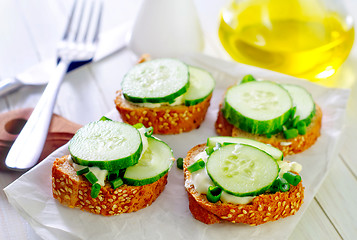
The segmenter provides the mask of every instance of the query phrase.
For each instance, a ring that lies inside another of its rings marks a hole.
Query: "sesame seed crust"
[[[315,143],[317,139],[320,135],[321,124],[322,120],[322,111],[320,107],[315,103],[316,109],[316,113],[312,120],[310,125],[307,127],[305,135],[298,135],[297,137],[290,139],[285,139],[282,132],[271,136],[271,138],[267,138],[265,135],[261,135],[249,133],[238,128],[229,123],[223,116],[222,111],[218,111],[218,116],[215,125],[216,131],[219,135],[224,136],[228,136],[248,138],[268,144],[281,150],[284,156],[299,153],[304,151],[310,147]],[[222,106],[221,104],[220,110]]]
[[[102,187],[97,198],[93,198],[90,196],[91,190],[91,185],[87,179],[83,176],[78,176],[72,165],[68,160],[68,156],[64,156],[55,160],[52,169],[52,187],[53,197],[59,201],[62,204],[71,208],[78,208],[84,211],[88,211],[97,214],[108,216],[137,211],[152,204],[164,189],[167,182],[167,174],[154,183],[142,186],[130,186],[125,184],[114,190],[108,182]]]
[[[189,208],[194,218],[206,224],[212,224],[227,221],[234,223],[243,223],[255,226],[271,221],[274,221],[295,214],[299,209],[303,202],[304,194],[304,188],[301,182],[296,186],[291,186],[290,191],[286,192],[277,192],[273,194],[262,194],[254,198],[252,202],[248,204],[238,204],[224,203],[220,201],[216,203],[212,203],[207,200],[206,195],[198,193],[195,189],[191,181],[192,177],[191,173],[186,169],[194,160],[194,156],[205,149],[205,144],[200,144],[191,149],[184,160],[184,164],[185,186],[188,194],[189,204]]]
[[[175,106],[164,106],[156,108],[139,107],[132,104],[124,98],[121,90],[119,90],[114,101],[117,109],[119,112],[123,121],[129,124],[133,125],[137,123],[142,123],[146,127],[154,126],[154,134],[178,134],[184,132],[188,132],[199,127],[205,118],[206,113],[209,106],[212,94],[210,95],[202,102],[192,106],[179,105]]]

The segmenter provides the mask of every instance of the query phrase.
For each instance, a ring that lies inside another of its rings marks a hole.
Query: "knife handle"
[[[17,80],[13,78],[8,78],[0,81],[0,97],[1,97],[8,93],[16,90],[22,86],[22,83]]]

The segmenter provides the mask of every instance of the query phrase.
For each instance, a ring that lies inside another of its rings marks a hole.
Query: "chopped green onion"
[[[119,177],[119,170],[115,170],[117,171],[109,171],[107,177],[108,180],[110,181],[115,179]]]
[[[205,150],[205,152],[208,154],[206,155],[211,155],[214,151],[213,147],[207,147]]]
[[[89,172],[89,168],[87,167],[85,168],[84,168],[80,170],[79,169],[76,173],[78,174],[76,175],[81,175]]]
[[[241,84],[253,81],[257,81],[256,80],[251,74],[247,74],[249,75],[244,76],[241,82]]]
[[[286,179],[279,177],[278,178],[279,190],[282,192],[286,192],[290,190],[290,185],[287,181]]]
[[[152,126],[148,128],[146,128],[144,136],[145,135],[146,137],[150,137],[153,133],[153,127]]]
[[[133,125],[134,128],[139,129],[145,126],[141,123],[136,123],[138,124]]]
[[[188,166],[187,168],[191,173],[199,170],[204,168],[205,166],[205,162],[201,159],[199,159],[199,160]]]
[[[100,121],[111,121],[113,120],[105,116],[102,116],[100,119]]]
[[[223,142],[222,146],[231,145],[236,143],[224,142]]]
[[[298,133],[301,135],[305,135],[306,133],[306,125],[305,121],[299,121],[297,124]]]
[[[267,133],[266,136],[267,138],[271,138],[272,136],[272,134],[271,133]]]
[[[95,182],[92,186],[91,191],[91,197],[93,198],[97,198],[99,194],[101,188],[100,184],[96,183]]]
[[[93,184],[97,182],[98,181],[97,177],[93,174],[94,173],[89,171],[85,176],[90,183]]]
[[[176,160],[177,168],[182,169],[183,169],[183,158],[179,157],[181,158],[179,158]]]
[[[300,183],[301,179],[301,176],[297,174],[291,172],[287,172],[283,174],[283,178],[290,184],[294,186],[296,186]]]
[[[298,136],[298,130],[294,128],[289,129],[283,130],[284,137],[287,139],[289,139],[294,138]]]
[[[294,118],[292,123],[292,127],[295,128],[296,128],[298,123],[300,120],[300,116],[298,116]]]
[[[120,169],[119,172],[119,177],[123,178],[122,177],[124,176],[126,169],[125,167],[124,169]]]
[[[221,195],[222,191],[222,189],[220,187],[216,186],[209,186],[207,194],[207,200],[210,202],[215,203],[220,200]]]
[[[291,116],[290,114],[291,118],[294,118],[294,116],[296,112],[296,106],[295,106],[290,110]]]
[[[279,183],[278,179],[276,179],[271,186],[269,190],[274,193],[279,191]]]
[[[119,177],[115,179],[110,181],[109,181],[113,189],[115,189],[119,187],[124,184],[123,180]]]

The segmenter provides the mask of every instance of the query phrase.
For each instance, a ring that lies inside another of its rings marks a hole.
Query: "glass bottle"
[[[330,0],[235,0],[221,11],[219,31],[219,37],[223,46],[233,59],[239,62],[264,68],[315,81],[327,78],[333,75],[347,57],[352,47],[354,39],[354,33],[353,20],[346,12],[341,2]]]

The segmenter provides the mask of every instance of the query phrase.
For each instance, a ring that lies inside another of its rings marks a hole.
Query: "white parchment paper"
[[[165,136],[159,135],[158,137],[167,142],[172,148],[176,157],[184,157],[189,149],[198,144],[206,142],[207,137],[216,135],[214,127],[219,104],[227,87],[238,81],[246,74],[253,74],[255,77],[285,83],[291,83],[303,86],[311,92],[316,102],[321,106],[323,113],[321,136],[313,146],[303,153],[284,158],[293,161],[297,161],[303,165],[302,177],[305,188],[305,196],[304,203],[299,211],[293,216],[273,222],[254,227],[242,224],[236,224],[226,223],[210,225],[206,225],[194,219],[189,212],[187,196],[184,187],[183,173],[174,165],[169,174],[168,183],[164,191],[152,205],[137,212],[108,217],[101,216],[63,206],[52,197],[51,182],[51,170],[54,159],[63,155],[68,154],[67,145],[60,148],[35,167],[4,189],[9,201],[30,224],[39,235],[45,239],[181,239],[242,239],[246,237],[250,239],[287,239],[290,235],[313,198],[328,172],[339,151],[347,100],[349,95],[349,90],[325,88],[309,82],[274,72],[237,63],[227,62],[202,55],[193,55],[182,58],[186,63],[201,67],[210,71],[216,80],[216,86],[206,118],[200,128],[191,132],[177,135]],[[107,116],[119,121],[119,114],[114,109]]]

